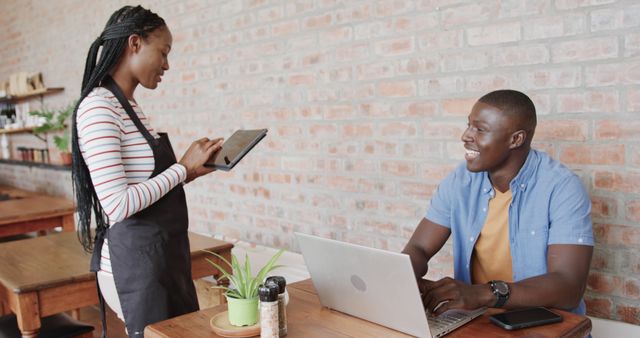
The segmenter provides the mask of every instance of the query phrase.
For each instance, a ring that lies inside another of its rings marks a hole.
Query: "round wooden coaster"
[[[224,311],[213,316],[210,321],[210,325],[214,332],[218,335],[225,337],[252,337],[260,335],[260,324],[259,322],[251,326],[245,326],[241,327],[235,326],[230,324],[228,318],[228,312]]]

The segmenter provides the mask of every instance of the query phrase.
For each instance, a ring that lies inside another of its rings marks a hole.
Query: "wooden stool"
[[[38,337],[43,338],[92,338],[94,327],[85,323],[78,321],[63,313],[60,314],[52,315],[41,319],[41,328]],[[21,338],[21,336],[15,315],[12,314],[0,317],[0,338]]]

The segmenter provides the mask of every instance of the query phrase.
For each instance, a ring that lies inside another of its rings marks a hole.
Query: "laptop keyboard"
[[[457,312],[449,312],[436,317],[429,315],[427,316],[430,329],[432,333],[437,333],[449,329],[456,324],[460,322],[466,321],[470,318],[469,314]]]

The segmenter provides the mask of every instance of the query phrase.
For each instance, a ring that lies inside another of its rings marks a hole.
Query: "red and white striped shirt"
[[[107,215],[110,226],[144,209],[158,200],[168,192],[187,178],[186,168],[180,164],[176,163],[155,177],[150,178],[155,166],[153,151],[143,136],[113,94],[105,88],[97,87],[82,101],[79,107],[76,120],[80,150],[88,167],[95,190],[101,205]],[[136,104],[130,101],[135,113],[153,137],[158,137],[149,124],[144,114]],[[102,251],[101,270],[111,272],[108,256],[108,245],[106,241]]]

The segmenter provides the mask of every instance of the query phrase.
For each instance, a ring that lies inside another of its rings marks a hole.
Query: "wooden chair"
[[[74,319],[66,314],[62,313],[42,318],[41,321],[42,325],[38,337],[41,338],[92,338],[93,336],[94,327],[86,323],[84,323]],[[22,338],[20,333],[15,315],[11,314],[1,317],[0,318],[0,338]]]

